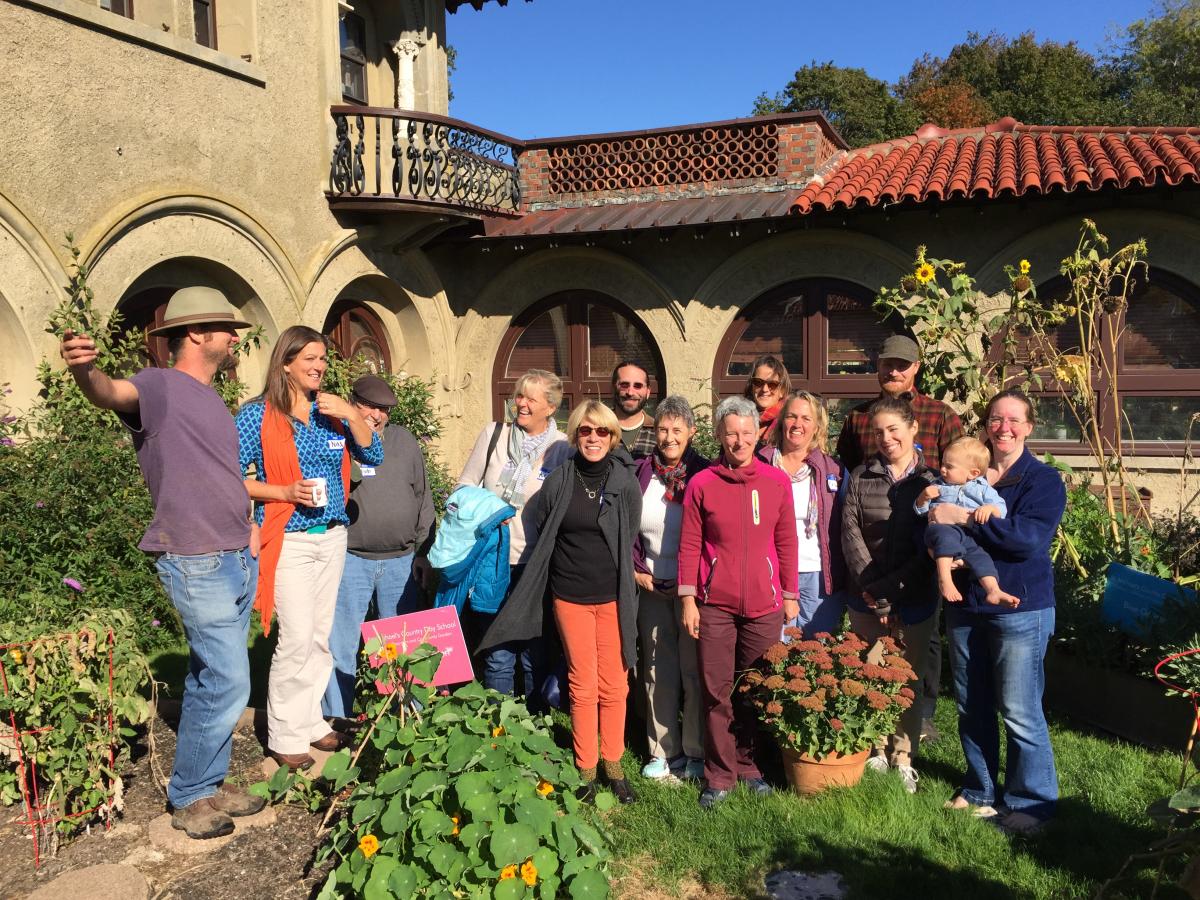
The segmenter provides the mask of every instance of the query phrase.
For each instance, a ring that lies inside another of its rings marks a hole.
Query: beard
[[[616,405],[624,415],[631,416],[644,410],[649,398],[632,398],[624,399],[618,396],[616,399]],[[632,408],[629,407],[632,403]]]

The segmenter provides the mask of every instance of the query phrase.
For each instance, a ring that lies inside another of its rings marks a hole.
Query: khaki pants
[[[681,602],[678,596],[641,589],[638,619],[646,708],[646,722],[650,756],[670,760],[682,754],[692,758],[703,758],[703,726],[696,642],[681,626]]]
[[[343,527],[335,527],[322,534],[294,532],[285,534],[276,573],[275,597],[278,637],[269,675],[267,712],[269,749],[282,754],[306,754],[310,743],[328,735],[330,728],[322,715],[321,702],[330,680],[333,662],[329,644],[339,586],[345,562],[348,531]]]
[[[875,747],[875,755],[882,755],[893,765],[911,765],[918,752],[922,722],[921,684],[930,658],[929,649],[930,637],[936,627],[938,617],[936,613],[920,623],[900,626],[894,636],[902,640],[905,645],[903,655],[915,672],[917,680],[909,685],[917,695],[911,707],[902,714],[896,732],[888,738],[880,740]],[[872,613],[863,613],[850,608],[849,613],[851,630],[869,643],[892,633]]]

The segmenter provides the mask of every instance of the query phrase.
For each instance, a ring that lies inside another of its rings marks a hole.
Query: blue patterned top
[[[343,423],[344,437],[334,430],[329,419],[319,412],[315,400],[311,408],[308,426],[292,418],[294,438],[302,474],[305,479],[324,477],[327,483],[328,500],[324,507],[309,507],[298,505],[285,527],[286,532],[303,531],[313,526],[325,524],[348,524],[341,473],[342,448],[348,446],[352,455],[361,465],[378,466],[383,462],[384,452],[380,436],[373,433],[370,447],[362,448],[354,440],[349,428]],[[265,405],[260,399],[246,404],[237,412],[236,421],[239,443],[239,467],[244,476],[252,463],[255,467],[257,480],[265,483],[261,434]],[[261,526],[264,516],[263,503],[256,503],[255,519]]]

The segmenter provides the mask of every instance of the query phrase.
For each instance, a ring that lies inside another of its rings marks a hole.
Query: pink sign
[[[474,679],[473,670],[456,608],[451,605],[404,615],[366,622],[360,627],[364,642],[379,637],[382,646],[392,642],[399,654],[412,653],[423,643],[430,643],[443,654],[433,682],[437,686],[467,682]],[[379,664],[378,655],[371,655],[370,661],[373,668]],[[382,691],[387,688],[377,682]]]

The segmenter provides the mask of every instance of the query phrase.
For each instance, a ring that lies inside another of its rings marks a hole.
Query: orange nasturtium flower
[[[492,735],[494,738],[503,736],[505,734],[505,730],[503,726],[497,726],[492,729]]]
[[[372,834],[367,834],[359,841],[359,848],[365,857],[369,858],[375,854],[378,850],[380,845],[378,839]]]
[[[501,881],[516,878],[518,874],[518,866],[514,864],[504,866],[498,879]]]
[[[386,662],[393,662],[397,657],[397,649],[394,643],[388,642],[382,649],[379,656]]]
[[[536,788],[537,793],[544,797],[554,792],[554,786],[549,782],[543,779],[540,779]]]
[[[450,816],[454,827],[452,832],[452,836],[458,835],[460,831],[459,825],[460,819],[458,815]]]
[[[538,871],[531,858],[525,861],[522,865],[520,871],[522,878],[528,886],[532,887],[536,884],[538,876]]]
[[[916,270],[914,274],[917,280],[920,284],[926,284],[933,280],[935,276],[935,271],[932,265],[928,263],[922,263]]]

